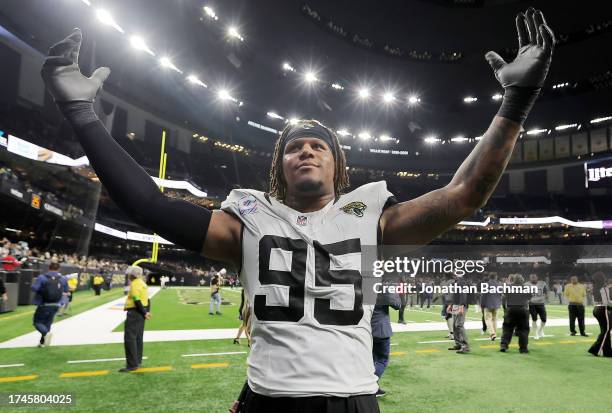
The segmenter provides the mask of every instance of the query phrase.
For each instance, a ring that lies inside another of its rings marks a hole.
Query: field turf
[[[508,354],[498,352],[499,343],[476,339],[484,338],[477,329],[468,331],[472,347],[472,354],[460,355],[447,350],[452,342],[443,340],[444,331],[397,333],[392,337],[391,362],[381,381],[381,387],[387,391],[387,396],[379,400],[382,413],[427,412],[610,412],[610,397],[607,391],[612,360],[592,357],[586,351],[595,337],[568,337],[567,327],[552,327],[545,332],[553,337],[530,341],[530,354],[521,355],[514,345]],[[77,402],[73,407],[0,408],[1,412],[104,412],[132,410],[155,412],[225,412],[240,390],[246,377],[246,343],[235,345],[229,339],[196,341],[145,343],[143,368],[159,368],[150,372],[123,374],[116,372],[123,365],[122,361],[75,364],[67,364],[69,360],[123,357],[123,345],[117,344],[36,348],[0,349],[0,364],[25,363],[22,367],[0,368],[0,392],[73,393]],[[177,297],[177,291],[163,290],[155,301],[154,316],[160,330],[180,321],[164,316],[166,311],[195,312],[194,318],[182,328],[194,328],[195,323],[208,326],[208,304],[183,304]],[[227,305],[222,308],[224,316],[215,316],[219,325],[228,326],[235,325],[237,305]],[[430,315],[423,310],[408,311],[407,318],[413,321],[439,320],[437,306]],[[10,336],[16,335],[4,331],[30,318],[25,316],[8,319],[0,317],[1,333]],[[208,355],[193,357],[181,357],[186,354],[232,352],[239,351],[245,354]],[[223,297],[235,303],[239,298],[239,292],[225,292]],[[97,374],[92,376],[66,377],[65,373]],[[564,316],[562,307],[550,306],[553,311],[559,310],[559,317]],[[587,325],[587,332],[594,334],[599,328]],[[30,380],[7,381],[24,376]],[[470,313],[470,317],[480,319],[480,314]],[[152,320],[146,324],[148,329],[154,325]],[[424,341],[443,341],[436,343],[418,343]]]

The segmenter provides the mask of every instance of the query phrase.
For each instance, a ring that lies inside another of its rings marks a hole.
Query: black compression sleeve
[[[86,117],[73,115],[69,110],[79,104],[78,102],[59,106],[70,122],[95,172],[115,203],[138,224],[152,230],[167,240],[191,250],[201,253],[212,213],[207,209],[185,201],[165,197],[151,178],[111,136],[94,114]]]
[[[140,300],[134,300],[135,307],[143,316],[145,315],[147,311]]]

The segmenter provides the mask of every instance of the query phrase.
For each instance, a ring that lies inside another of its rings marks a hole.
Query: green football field
[[[387,396],[379,400],[382,412],[454,412],[461,411],[542,412],[610,412],[610,398],[607,391],[612,360],[592,357],[585,351],[595,338],[568,337],[567,327],[550,327],[545,332],[552,337],[530,342],[530,354],[523,355],[514,347],[506,354],[498,352],[499,342],[484,341],[478,330],[468,330],[473,350],[471,354],[459,355],[447,350],[451,342],[443,340],[444,331],[396,333],[392,339],[391,362],[381,381],[381,387],[387,391]],[[213,340],[145,343],[145,369],[142,373],[121,374],[116,371],[123,365],[122,361],[70,364],[70,360],[117,358],[123,356],[123,345],[116,344],[35,348],[0,349],[0,365],[25,364],[20,367],[0,368],[0,392],[72,393],[77,403],[70,407],[29,408],[1,406],[0,412],[31,412],[59,411],[76,412],[103,412],[132,410],[154,412],[225,412],[239,392],[246,377],[247,344],[235,345],[228,340]],[[224,291],[223,316],[208,316],[207,290],[192,289],[186,297],[186,291],[168,289],[160,292],[153,301],[153,319],[147,323],[147,329],[225,328],[239,325],[236,318],[240,293]],[[0,316],[0,331],[3,340],[31,331],[29,309],[25,307],[16,312]],[[97,297],[81,292],[75,299],[74,314],[122,295],[121,290]],[[440,321],[438,308],[407,311],[407,319],[415,322]],[[551,316],[565,317],[565,307],[549,306]],[[599,329],[587,325],[587,332],[594,334]],[[470,312],[469,317],[479,320],[480,314]],[[203,353],[208,354],[189,358],[183,355]],[[237,352],[240,354],[209,354]]]

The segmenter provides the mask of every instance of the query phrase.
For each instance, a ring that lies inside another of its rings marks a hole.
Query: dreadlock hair
[[[285,143],[290,130],[296,125],[288,124],[284,129],[276,142],[270,171],[269,194],[281,201],[285,200],[286,192],[286,183],[283,174],[282,162]],[[345,155],[340,146],[336,133],[332,130],[316,120],[299,120],[296,126],[318,125],[324,128],[331,136],[333,144],[331,149],[334,157],[335,166],[334,175],[334,191],[336,198],[340,195],[342,191],[349,186],[349,179],[346,164],[346,160]]]

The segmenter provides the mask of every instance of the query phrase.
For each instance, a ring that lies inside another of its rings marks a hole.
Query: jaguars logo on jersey
[[[359,201],[355,201],[346,205],[341,208],[342,211],[348,214],[353,214],[357,216],[358,217],[363,217],[364,213],[364,212],[367,207],[363,202]]]

